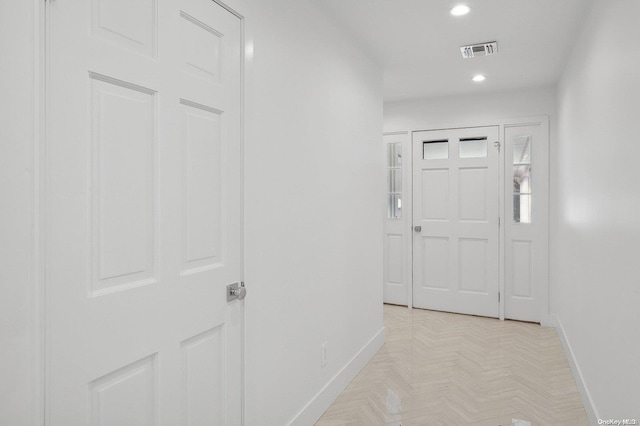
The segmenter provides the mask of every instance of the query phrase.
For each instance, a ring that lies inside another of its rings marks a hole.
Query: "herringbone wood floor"
[[[385,305],[386,343],[376,355],[318,421],[316,426],[363,425],[485,425],[489,426],[512,425],[513,419],[522,419],[539,426],[556,425],[578,426],[589,424],[560,342],[555,330],[534,324],[507,321]]]

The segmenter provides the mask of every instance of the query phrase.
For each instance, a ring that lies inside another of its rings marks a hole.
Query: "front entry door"
[[[498,174],[499,152],[493,143],[499,140],[499,127],[487,127],[413,132],[413,306],[420,308],[493,317],[499,317],[499,187]]]
[[[211,0],[58,0],[48,3],[48,114],[44,198],[46,309],[46,424],[53,426],[239,425],[241,420],[241,346],[242,302],[226,300],[226,285],[242,281],[241,62],[241,20]]]

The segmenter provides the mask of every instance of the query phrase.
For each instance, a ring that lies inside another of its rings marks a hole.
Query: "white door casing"
[[[421,308],[494,317],[499,317],[499,184],[498,175],[499,151],[493,146],[499,139],[499,126],[413,132],[413,225],[421,227],[420,231],[413,232],[413,306]]]
[[[241,351],[242,301],[226,302],[226,285],[242,280],[241,47],[240,19],[210,0],[149,0],[132,2],[121,0],[57,0],[48,6],[48,33],[46,178],[44,218],[45,233],[46,343],[46,414],[48,425],[168,425],[241,424]]]

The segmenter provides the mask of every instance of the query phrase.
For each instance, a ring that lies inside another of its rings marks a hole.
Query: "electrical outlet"
[[[321,346],[321,366],[324,367],[327,363],[327,348],[328,342],[324,342]]]

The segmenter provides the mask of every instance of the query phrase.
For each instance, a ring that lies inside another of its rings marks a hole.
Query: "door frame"
[[[29,216],[31,224],[27,238],[30,242],[29,258],[30,262],[30,281],[24,284],[29,286],[31,298],[28,311],[30,333],[29,370],[30,393],[29,398],[30,411],[29,426],[45,426],[48,422],[45,399],[47,360],[47,324],[45,267],[46,203],[45,161],[48,136],[48,82],[49,55],[48,42],[49,38],[48,7],[53,0],[31,0],[31,10],[32,44],[28,47],[31,51],[33,76],[31,96],[33,129],[29,162],[32,172],[30,196],[31,202]],[[246,0],[210,0],[240,19],[241,35],[241,85],[240,92],[241,135],[240,139],[241,159],[241,196],[242,202],[241,243],[243,255],[241,261],[242,280],[244,281],[246,251],[245,220],[244,207],[246,203],[245,178],[245,143],[248,130],[248,113],[251,109],[253,88],[252,86],[254,33],[252,21],[248,16],[252,16],[249,4]],[[246,416],[245,361],[246,334],[245,312],[243,303],[241,325],[241,424],[244,425]]]
[[[410,169],[410,178],[407,182],[403,182],[403,186],[409,193],[412,207],[414,202],[413,197],[413,136],[415,132],[496,126],[500,129],[498,140],[501,144],[498,163],[499,216],[500,220],[498,246],[499,244],[499,291],[501,296],[499,303],[499,320],[505,320],[505,258],[506,236],[505,230],[506,226],[505,197],[506,182],[505,177],[505,129],[511,127],[534,125],[540,125],[541,134],[546,138],[547,150],[550,144],[550,128],[548,116],[531,116],[518,118],[500,118],[488,121],[452,122],[408,129],[407,131],[392,131],[383,133],[387,135],[392,134],[408,133],[409,137],[407,141],[410,145],[408,162]],[[540,286],[541,293],[540,314],[540,324],[547,327],[552,325],[549,309],[549,278],[548,261],[549,251],[547,242],[547,263],[546,278]],[[409,256],[409,293],[413,292],[413,208],[405,211],[408,222],[406,229],[410,237],[405,239]],[[546,216],[547,222],[546,230],[549,235],[549,207],[550,193],[548,189],[549,175],[547,170]],[[412,294],[409,298],[409,309],[413,308]]]

